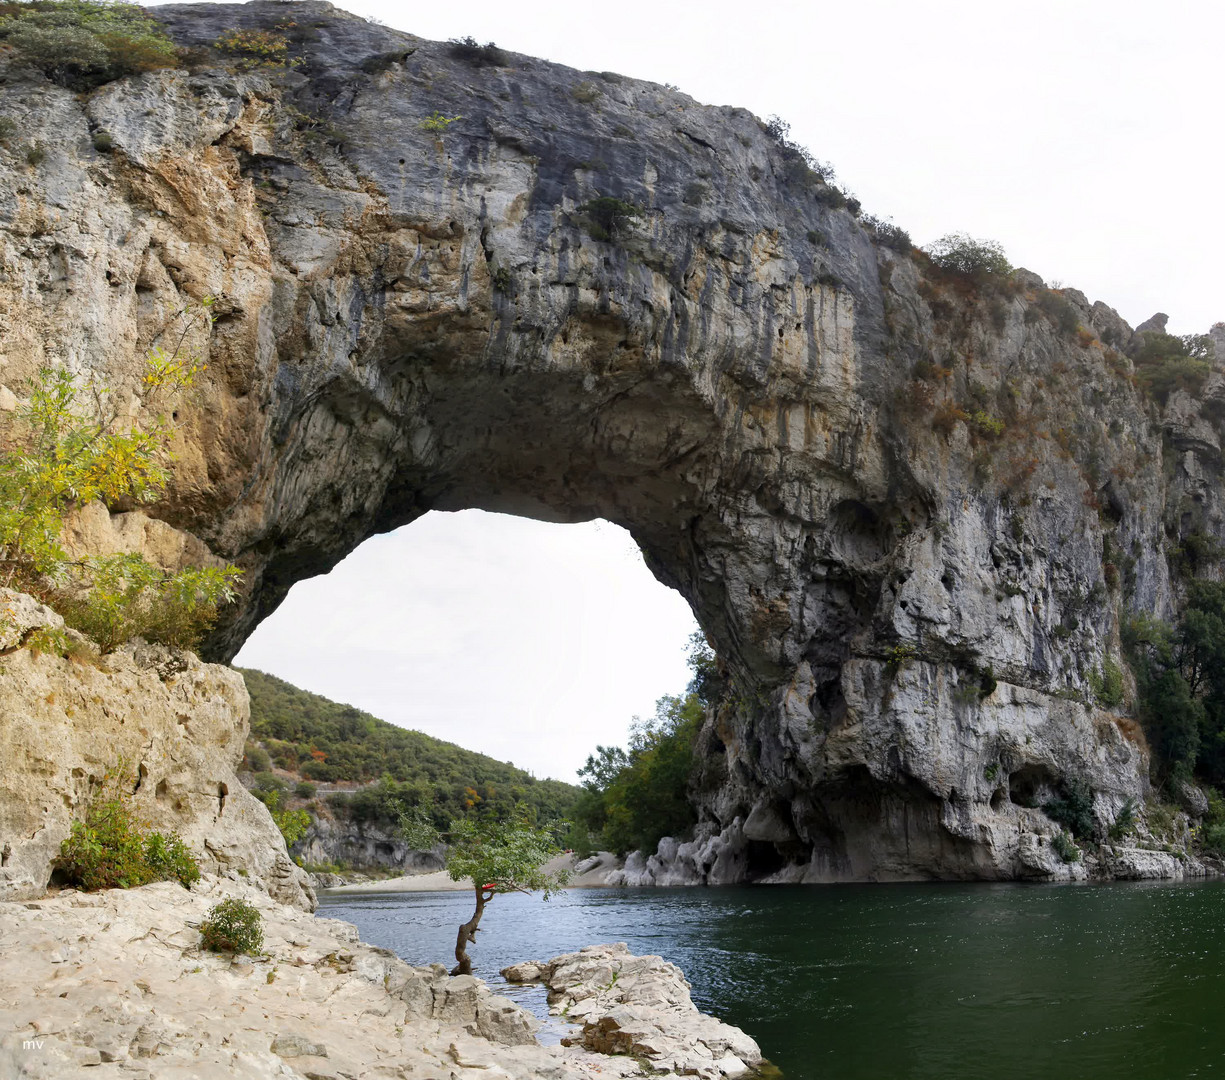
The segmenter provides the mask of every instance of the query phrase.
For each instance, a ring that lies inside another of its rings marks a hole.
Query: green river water
[[[548,902],[520,895],[497,897],[487,910],[473,955],[476,972],[504,993],[497,970],[517,960],[540,960],[593,943],[625,940],[635,952],[658,953],[684,968],[700,1007],[748,1031],[788,1080],[881,1078],[1175,1078],[1225,1075],[1225,887],[1219,882],[1189,884],[1119,884],[1088,886],[958,884],[568,891]],[[433,893],[323,896],[319,914],[354,922],[365,940],[391,948],[411,963],[449,961],[456,926],[471,914],[471,894]],[[523,1004],[544,1012],[539,990],[515,991]]]

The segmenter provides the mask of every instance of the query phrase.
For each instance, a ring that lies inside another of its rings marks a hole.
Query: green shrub
[[[271,768],[271,757],[265,749],[249,739],[245,746],[245,767],[255,773],[268,773]]]
[[[123,554],[84,559],[76,564],[79,576],[73,591],[61,590],[52,602],[67,624],[92,638],[106,654],[125,642],[136,637],[178,648],[193,648],[216,620],[219,606],[235,599],[233,584],[242,573],[234,566],[191,568],[173,574],[162,570],[137,554]]]
[[[910,234],[904,229],[892,223],[871,215],[861,217],[861,223],[878,244],[903,254],[908,254],[913,246]]]
[[[1158,332],[1144,332],[1144,345],[1134,358],[1137,379],[1143,388],[1163,404],[1174,390],[1185,390],[1194,394],[1199,392],[1211,370],[1214,348],[1211,338],[1205,335],[1176,336]]]
[[[997,438],[1005,431],[1005,422],[994,417],[982,410],[976,410],[970,418],[970,424],[978,434],[991,439]]]
[[[1068,336],[1076,334],[1080,326],[1079,314],[1074,305],[1054,290],[1042,290],[1037,295],[1035,302],[1037,307],[1060,332]]]
[[[571,97],[576,101],[583,104],[592,104],[602,96],[602,89],[592,81],[582,81],[574,86],[571,90]]]
[[[608,196],[602,196],[589,201],[577,209],[584,216],[588,232],[597,241],[613,241],[627,234],[636,220],[644,215],[642,208],[633,203]]]
[[[45,148],[41,142],[35,141],[29,145],[26,151],[25,157],[26,163],[32,167],[36,167],[42,163],[46,158],[47,154]]]
[[[214,43],[215,48],[236,58],[238,66],[247,70],[259,68],[280,69],[299,66],[303,62],[300,58],[291,60],[289,54],[290,39],[278,29],[273,30],[234,28],[222,34]]]
[[[1206,852],[1221,857],[1225,857],[1225,823],[1205,826],[1201,834],[1201,845]]]
[[[212,907],[200,927],[203,947],[211,951],[250,955],[258,954],[263,944],[263,920],[259,911],[247,901],[237,898],[229,898]]]
[[[45,368],[30,388],[29,399],[15,413],[0,420],[0,581],[34,594],[59,610],[69,625],[92,637],[105,653],[135,635],[177,647],[191,647],[216,618],[219,605],[232,600],[239,571],[232,567],[192,568],[168,574],[134,553],[71,561],[58,542],[68,510],[95,500],[111,505],[119,501],[150,502],[162,494],[168,479],[169,443],[174,429],[162,414],[143,424],[121,417],[112,395],[105,388],[89,387],[90,404],[81,405],[81,388],[68,371]],[[190,388],[202,365],[193,358],[155,349],[147,356],[143,390],[147,407],[156,407],[161,393],[177,394]],[[179,313],[184,321],[175,329],[181,346],[191,328],[212,325],[207,303]]]
[[[1123,702],[1125,695],[1125,687],[1122,672],[1113,659],[1106,657],[1101,672],[1090,670],[1087,677],[1096,699],[1103,708],[1115,708]]]
[[[73,823],[69,837],[63,841],[56,864],[66,883],[90,891],[115,887],[129,888],[160,880],[178,880],[185,888],[199,880],[200,871],[194,858],[178,834],[150,832],[132,810],[126,798],[113,792],[89,808],[85,820]],[[107,781],[113,787],[114,777]]]
[[[101,0],[39,0],[35,3],[3,6],[8,13],[0,22],[0,38],[57,84],[76,90],[87,90],[123,76],[177,65],[179,53],[162,26],[137,4],[105,2]]]
[[[145,846],[145,860],[156,880],[177,880],[187,888],[201,878],[198,864],[182,839],[175,833],[165,835],[155,832],[148,836]]]
[[[447,117],[436,110],[422,121],[420,126],[424,131],[440,135],[446,132],[453,123],[463,119],[462,116]]]
[[[9,140],[16,134],[19,129],[18,124],[11,117],[0,115],[0,145],[7,145]]]
[[[508,66],[509,56],[492,41],[481,46],[471,35],[462,38],[452,39],[448,42],[448,54],[454,58],[461,60],[475,67],[490,66]]]
[[[297,798],[307,800],[313,799],[316,795],[317,789],[316,785],[307,781],[300,781],[295,785],[294,794]]]
[[[1047,816],[1070,831],[1077,838],[1091,836],[1095,827],[1095,819],[1093,813],[1093,794],[1088,784],[1081,780],[1071,780],[1064,783],[1060,794],[1046,803],[1042,808]]]
[[[932,263],[942,271],[962,276],[978,283],[997,282],[1008,278],[1012,273],[1012,267],[999,243],[992,240],[976,239],[964,234],[949,234],[932,243],[929,253]]]
[[[1108,831],[1109,838],[1114,841],[1118,841],[1133,831],[1137,823],[1138,817],[1137,813],[1138,807],[1135,798],[1129,797],[1117,813]]]
[[[283,837],[287,847],[290,847],[300,839],[312,822],[312,816],[307,810],[301,809],[290,810],[283,807],[284,793],[283,788],[257,790],[252,793],[267,807],[273,820]]]
[[[1066,831],[1061,831],[1052,838],[1052,846],[1063,862],[1069,864],[1079,861],[1081,857],[1081,851],[1073,841],[1072,837]]]

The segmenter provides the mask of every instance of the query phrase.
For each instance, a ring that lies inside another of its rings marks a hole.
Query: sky
[[[953,231],[1000,242],[1013,262],[1109,304],[1133,325],[1162,310],[1173,333],[1203,332],[1225,316],[1225,215],[1220,212],[1222,90],[1218,52],[1225,37],[1225,4],[1171,0],[1160,7],[1123,0],[1036,0],[1020,5],[941,0],[742,4],[625,0],[599,6],[529,0],[419,5],[350,0],[342,7],[430,39],[467,36],[576,67],[672,83],[701,102],[736,105],[790,122],[792,138],[829,163],[869,213],[896,221],[921,245]],[[559,526],[470,512],[429,516],[394,534],[370,541],[326,578],[297,585],[282,608],[259,628],[238,659],[321,693],[547,774],[568,780],[597,742],[622,742],[631,716],[651,713],[654,698],[683,688],[685,643],[693,625],[683,601],[651,578],[627,535],[609,525]]]
[[[472,510],[431,513],[398,531],[369,539],[329,574],[296,584],[280,608],[257,628],[233,663],[270,672],[298,686],[359,707],[379,717],[517,764],[536,774],[576,782],[575,772],[599,744],[623,745],[631,717],[652,715],[659,695],[683,692],[688,680],[687,641],[697,626],[685,600],[653,579],[628,531],[604,521],[562,525]]]

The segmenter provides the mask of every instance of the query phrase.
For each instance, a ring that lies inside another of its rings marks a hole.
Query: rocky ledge
[[[444,966],[412,967],[385,950],[362,943],[354,926],[279,904],[252,886],[209,876],[188,892],[171,882],[89,895],[68,891],[33,902],[0,904],[0,1076],[37,1080],[182,1077],[320,1080],[395,1077],[405,1080],[470,1080],[499,1077],[563,1080],[673,1075],[656,1067],[684,1060],[671,1046],[695,1030],[711,1050],[726,1045],[738,1062],[725,1053],[691,1073],[711,1078],[746,1074],[757,1048],[743,1033],[695,1013],[680,971],[654,957],[631,957],[623,946],[604,946],[544,965],[576,1009],[584,1002],[614,1005],[600,979],[640,987],[637,996],[616,1005],[598,1022],[608,1034],[602,1049],[584,1030],[583,1045],[543,1047],[536,1042],[536,1019],[471,976],[449,977]],[[258,907],[264,919],[264,953],[231,958],[201,950],[198,926],[213,903],[237,895]],[[646,1005],[654,1006],[652,1035],[670,1056],[654,1060],[638,1030],[647,1030]],[[634,1046],[622,1050],[618,1032],[633,1033]]]
[[[656,955],[633,956],[625,943],[589,946],[578,952],[559,956],[544,964],[524,963],[504,969],[501,974],[511,982],[543,981],[549,989],[550,1012],[582,1025],[579,1034],[562,1040],[563,1045],[581,1046],[603,1054],[630,1055],[641,1059],[662,1072],[717,1080],[721,1077],[743,1076],[764,1062],[758,1045],[742,1031],[700,1011],[691,1002],[690,985],[679,968]]]

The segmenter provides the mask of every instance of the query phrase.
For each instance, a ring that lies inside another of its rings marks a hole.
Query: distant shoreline
[[[467,892],[474,890],[474,883],[467,879],[454,882],[446,871],[422,873],[320,889],[327,894],[398,893],[432,892],[443,891]],[[566,888],[589,888],[605,886],[608,873],[620,867],[620,860],[610,852],[600,852],[598,864],[581,874],[576,873],[576,867],[580,862],[574,854],[558,855],[543,866],[548,873],[566,869],[572,876]]]

